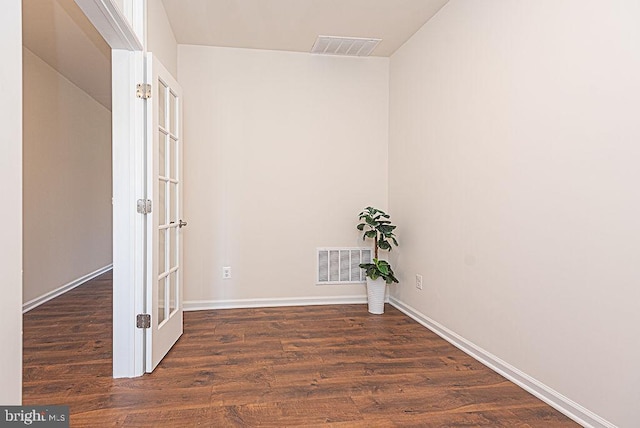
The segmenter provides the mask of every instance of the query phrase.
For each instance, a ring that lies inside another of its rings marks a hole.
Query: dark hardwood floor
[[[62,404],[70,406],[72,426],[101,427],[107,426],[158,427],[178,426],[239,427],[251,426],[420,427],[485,426],[494,427],[565,427],[577,425],[561,414],[452,346],[389,305],[384,316],[368,315],[365,305],[349,305],[185,312],[185,333],[153,374],[133,379],[111,379],[112,314],[111,275],[108,273],[31,311],[24,316],[24,379],[23,402],[27,404]]]

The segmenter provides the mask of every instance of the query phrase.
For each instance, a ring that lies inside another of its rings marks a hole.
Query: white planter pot
[[[368,276],[366,279],[367,288],[368,306],[368,312],[374,314],[384,314],[384,306],[386,287],[386,283],[384,279],[380,277],[375,280],[371,280]]]

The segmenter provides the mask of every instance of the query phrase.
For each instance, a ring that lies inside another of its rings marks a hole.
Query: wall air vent
[[[359,266],[360,263],[371,263],[372,253],[371,248],[317,248],[317,285],[332,284],[343,284],[364,283],[366,279],[364,272]]]
[[[312,48],[311,53],[334,55],[355,56],[369,56],[380,42],[382,39],[370,38],[358,38],[348,37],[326,36],[318,36]]]

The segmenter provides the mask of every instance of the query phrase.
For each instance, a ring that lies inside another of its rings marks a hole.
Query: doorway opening
[[[113,229],[112,229],[112,130],[111,100],[111,49],[73,0],[23,0],[23,312],[34,315],[25,324],[24,384],[35,370],[26,368],[29,356],[29,326],[37,325],[40,349],[39,356],[47,354],[47,346],[51,344],[49,356],[55,364],[56,358],[65,358],[51,346],[82,355],[88,365],[94,354],[87,352],[88,343],[71,340],[66,334],[78,333],[77,325],[66,330],[64,315],[56,321],[39,311],[40,306],[55,302],[53,311],[59,316],[66,314],[68,322],[72,316],[84,326],[108,330],[111,341]],[[71,291],[94,294],[91,300],[95,308],[68,297]],[[111,346],[99,352],[101,362],[107,356],[111,374]],[[102,349],[104,341],[98,338],[92,347]]]

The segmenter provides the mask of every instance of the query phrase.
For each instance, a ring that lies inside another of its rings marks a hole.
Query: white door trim
[[[140,28],[144,28],[144,13],[143,2],[129,2],[128,11],[121,11],[119,7],[110,0],[74,0],[112,49],[120,49],[132,51],[139,51],[143,50],[144,44],[144,35]],[[134,23],[133,27],[130,23]]]
[[[112,0],[75,0],[76,2],[112,49],[112,152],[113,176],[113,377],[130,377],[141,376],[144,372],[144,330],[135,328],[136,315],[144,311],[145,237],[145,217],[136,212],[136,201],[145,197],[145,186],[144,165],[145,159],[144,140],[145,136],[144,101],[135,96],[136,83],[144,82],[144,55],[146,19],[145,1],[131,2],[126,15]]]
[[[22,347],[22,315],[20,310],[22,302],[22,164],[22,148],[23,142],[22,117],[23,113],[22,104],[22,6],[19,0],[4,1],[0,18],[0,51],[3,55],[3,64],[0,70],[0,80],[3,86],[3,97],[0,101],[0,126],[3,131],[2,152],[0,159],[0,179],[4,183],[0,190],[0,199],[3,205],[0,214],[0,220],[4,226],[0,256],[0,276],[2,284],[3,297],[0,303],[0,336],[2,340],[3,351],[0,357],[0,402],[4,405],[20,405],[22,401]]]
[[[136,98],[134,89],[137,82],[143,81],[144,65],[143,61],[144,53],[121,50],[112,50],[112,92],[113,186],[113,377],[130,377],[139,376],[144,373],[144,331],[135,327],[136,315],[144,312],[145,226],[145,217],[136,211],[136,200],[144,198],[144,101]]]

